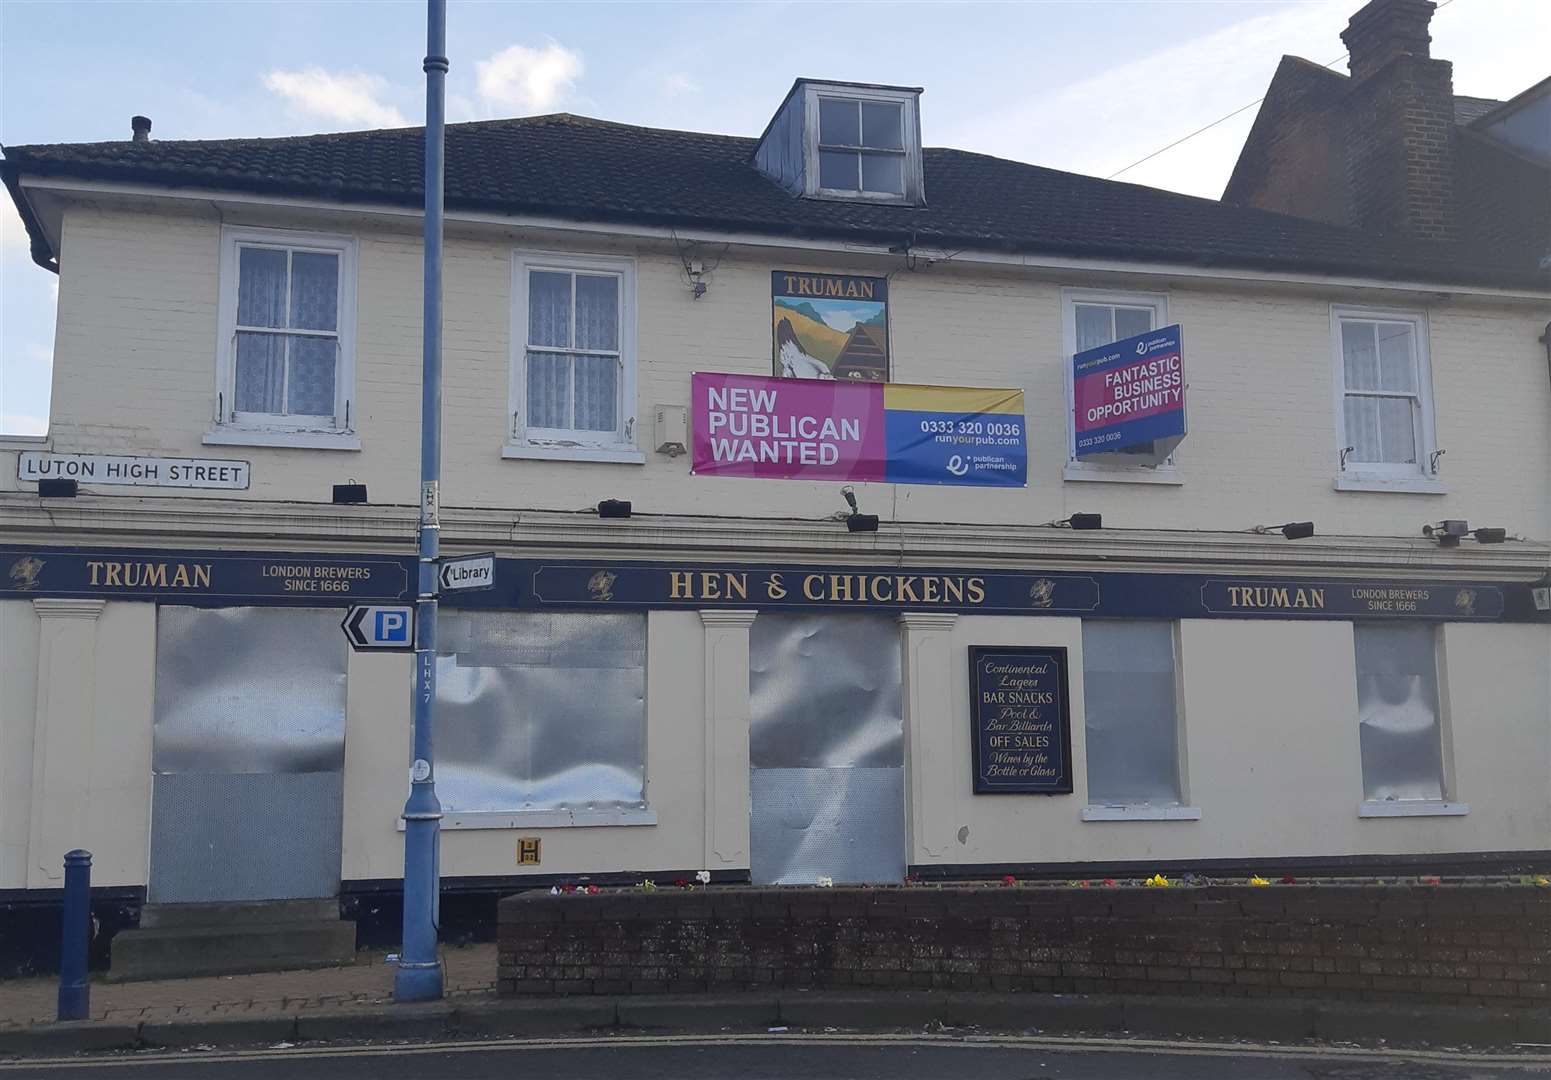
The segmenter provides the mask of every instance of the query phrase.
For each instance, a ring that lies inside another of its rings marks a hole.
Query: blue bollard
[[[65,874],[62,919],[62,934],[57,1016],[58,1021],[89,1019],[89,986],[87,974],[87,958],[90,933],[90,871],[92,856],[88,851],[77,849],[64,856]]]

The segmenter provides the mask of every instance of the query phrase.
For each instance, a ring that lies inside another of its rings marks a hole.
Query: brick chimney
[[[1345,144],[1351,225],[1419,239],[1454,240],[1456,233],[1452,64],[1430,58],[1428,25],[1436,6],[1431,0],[1372,0],[1352,16],[1342,37],[1348,48],[1352,85],[1347,102]]]
[[[132,141],[137,142],[150,142],[150,133],[152,126],[152,122],[150,118],[140,115],[136,115],[131,117]]]

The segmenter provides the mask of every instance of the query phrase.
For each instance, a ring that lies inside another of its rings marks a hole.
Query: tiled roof
[[[912,207],[796,198],[752,166],[753,139],[640,127],[559,114],[539,117],[448,125],[446,136],[446,205],[451,209],[826,239],[918,244],[923,246],[1433,281],[1544,285],[1551,275],[1486,254],[1365,234],[1356,230],[952,149],[924,150],[926,206]],[[13,190],[17,176],[58,176],[137,184],[302,196],[340,202],[421,205],[423,133],[419,127],[290,138],[37,145],[6,148],[3,170]]]

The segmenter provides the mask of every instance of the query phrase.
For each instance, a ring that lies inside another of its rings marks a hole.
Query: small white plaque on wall
[[[203,459],[59,453],[28,451],[18,455],[18,480],[35,482],[44,479],[73,479],[83,484],[225,489],[248,489],[250,482],[250,464],[246,461],[223,459]]]

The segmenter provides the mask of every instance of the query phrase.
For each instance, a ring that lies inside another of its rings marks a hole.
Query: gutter
[[[60,272],[59,262],[49,243],[41,222],[21,187],[19,171],[12,162],[0,160],[0,176],[16,207],[29,237],[30,255],[35,264],[56,274]]]

